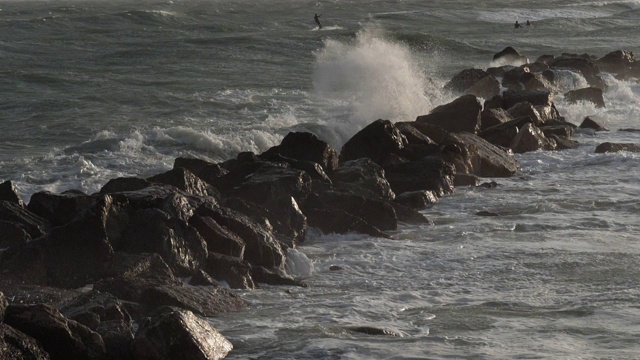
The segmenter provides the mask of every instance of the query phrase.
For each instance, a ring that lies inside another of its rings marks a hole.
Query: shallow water
[[[219,162],[243,151],[261,152],[278,143],[288,131],[311,131],[338,149],[357,131],[378,118],[409,121],[454,98],[440,89],[456,72],[469,67],[489,68],[493,54],[511,45],[533,60],[542,54],[587,53],[600,56],[617,49],[640,51],[637,34],[640,6],[638,1],[428,1],[245,1],[24,1],[0,2],[0,92],[0,180],[12,180],[26,200],[38,190],[62,191],[73,188],[92,193],[116,176],[149,176],[169,169],[177,156],[195,156]],[[640,143],[640,133],[618,132],[623,128],[640,128],[640,86],[636,81],[624,82],[608,76],[604,110],[589,104],[568,105],[560,94],[555,100],[560,113],[577,125],[589,114],[613,131],[575,134],[581,146],[575,150],[516,155],[522,168],[514,179],[493,179],[501,185],[494,189],[460,189],[423,212],[436,224],[432,226],[402,226],[394,240],[311,234],[292,259],[291,272],[304,278],[310,288],[267,287],[241,293],[252,305],[246,312],[223,315],[210,320],[236,346],[229,359],[418,359],[473,358],[636,359],[639,331],[638,234],[639,154],[593,154],[593,148],[604,141]],[[402,337],[367,336],[347,331],[347,327],[367,325],[391,329]],[[564,91],[587,84],[581,76],[560,71]],[[316,30],[312,14],[322,13],[323,30]],[[514,20],[533,22],[530,28],[514,30]],[[496,218],[475,215],[482,210],[498,213]],[[343,270],[328,270],[334,264]]]

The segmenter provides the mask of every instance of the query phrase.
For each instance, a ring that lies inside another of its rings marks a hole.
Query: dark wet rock
[[[531,123],[528,123],[521,128],[519,133],[515,137],[511,145],[511,149],[516,153],[521,153],[539,150],[555,150],[557,145],[554,140],[545,137],[543,131]]]
[[[407,145],[421,145],[432,146],[434,149],[437,148],[437,143],[418,129],[415,122],[399,122],[394,124],[407,139]]]
[[[135,359],[146,360],[181,359],[188,360],[222,359],[232,350],[233,345],[212,327],[206,320],[195,315],[191,311],[177,310],[169,310],[154,316],[142,324],[136,333],[133,346]]]
[[[340,210],[353,215],[359,218],[381,230],[393,230],[397,229],[397,216],[390,202],[382,198],[347,190],[337,189],[329,189],[319,193],[313,194],[304,205],[305,213],[307,213],[307,209],[320,209],[332,211]],[[311,215],[307,214],[311,227],[312,223]],[[318,212],[313,213],[318,215]]]
[[[482,177],[510,177],[517,173],[518,165],[517,161],[507,152],[476,135],[465,133],[451,134],[443,143],[444,148],[442,156],[444,160],[453,164],[456,168],[456,172],[472,174]],[[456,151],[448,151],[448,149],[456,149]]]
[[[606,142],[597,146],[594,153],[601,153],[618,152],[622,151],[633,152],[640,152],[640,147],[638,144],[630,143],[616,143]]]
[[[122,301],[111,294],[94,290],[84,293],[63,305],[59,309],[66,317],[75,321],[95,331],[102,321],[117,321],[127,323],[131,323],[132,319]]]
[[[306,132],[289,132],[283,139],[280,145],[271,148],[259,156],[268,160],[272,154],[278,154],[288,158],[305,161],[310,161],[320,164],[326,172],[330,172],[338,166],[338,154],[332,147],[322,140],[318,139],[316,135]]]
[[[15,282],[3,276],[0,280],[0,288],[4,293],[5,299],[9,300],[10,303],[26,305],[41,304],[47,304],[56,307],[69,301],[76,297],[81,293],[77,290],[63,289]]]
[[[520,80],[525,90],[531,91],[536,90],[549,90],[553,87],[549,79],[542,74],[533,74],[529,73],[529,75],[522,77]]]
[[[410,123],[419,131],[431,139],[437,144],[441,143],[447,135],[448,131],[438,126],[425,123],[420,123],[415,121]]]
[[[116,252],[110,265],[104,277],[119,278],[117,277],[143,278],[148,277],[160,279],[164,279],[162,283],[179,283],[172,271],[160,255],[154,253],[136,254],[121,252]]]
[[[517,64],[519,65],[524,63],[528,63],[530,61],[526,57],[522,55],[516,50],[510,46],[497,53],[493,57],[493,62],[499,64]]]
[[[559,112],[553,104],[551,105],[537,105],[533,107],[537,112],[540,117],[541,122],[544,126],[548,125],[550,126],[559,123],[570,126],[573,124],[568,123],[563,116],[561,116]]]
[[[259,266],[253,266],[251,269],[251,275],[255,283],[260,283],[270,285],[281,285],[292,286],[307,287],[307,285],[302,282],[295,279],[286,273],[282,270],[276,269],[267,269],[263,267]]]
[[[207,273],[203,270],[200,270],[190,278],[188,284],[192,286],[219,286],[220,284]]]
[[[188,170],[204,181],[210,184],[213,182],[212,179],[218,178],[228,173],[227,169],[223,169],[219,164],[212,163],[205,160],[193,158],[188,158],[178,157],[174,161],[173,169],[183,168]]]
[[[402,334],[399,333],[392,330],[381,328],[374,327],[370,326],[356,326],[352,327],[349,327],[348,330],[358,333],[360,333],[368,335],[381,336],[402,337]]]
[[[640,129],[630,128],[622,128],[624,129],[620,129],[617,131],[628,132],[640,132]]]
[[[455,170],[453,165],[445,162],[442,158],[433,156],[423,158],[417,161],[388,165],[384,167],[386,177],[390,184],[394,192],[398,194],[410,191],[427,190],[431,190],[439,197],[453,192],[453,177]]]
[[[501,95],[496,95],[489,99],[485,100],[483,107],[484,110],[493,109],[506,109],[503,96],[500,94]]]
[[[583,129],[592,129],[596,131],[610,131],[605,127],[603,126],[598,122],[589,117],[585,117],[585,118],[578,128]]]
[[[385,177],[385,172],[378,164],[367,158],[360,158],[362,159],[353,160],[342,163],[330,176],[336,188],[342,188],[341,185],[355,185],[360,187],[364,190],[372,192],[375,195],[387,200],[394,200],[395,194]]]
[[[376,120],[356,134],[344,144],[340,153],[340,162],[344,162],[361,158],[368,158],[381,166],[388,154],[398,152],[407,144],[407,140],[396,126],[388,120]]]
[[[330,271],[339,271],[344,269],[343,267],[336,265],[331,265],[329,268]]]
[[[16,223],[0,220],[0,249],[8,248],[11,247],[26,243],[26,242],[31,241],[31,237],[21,225]]]
[[[543,125],[543,120],[540,114],[533,105],[528,102],[524,101],[516,104],[509,108],[507,111],[513,119],[524,117],[529,117],[532,121],[534,125],[539,126]]]
[[[571,103],[576,103],[582,101],[591,102],[599,108],[604,108],[605,104],[602,90],[598,88],[594,87],[587,87],[589,88],[584,88],[570,91],[564,94],[567,101]]]
[[[520,102],[527,102],[534,106],[544,105],[545,106],[551,106],[552,104],[551,95],[550,91],[546,90],[522,91],[516,91],[508,90],[503,93],[502,98],[502,108],[508,109]]]
[[[130,360],[134,360],[132,346],[134,338],[134,328],[131,323],[116,321],[102,321],[95,330],[102,338],[105,344],[107,359]]]
[[[515,66],[507,65],[502,65],[504,66],[491,67],[487,68],[486,72],[496,78],[503,78],[506,72],[514,68],[515,68]]]
[[[511,115],[505,110],[501,108],[495,108],[491,109],[486,109],[482,111],[481,116],[481,132],[485,130],[490,127],[505,123],[513,119]]]
[[[210,317],[224,312],[237,311],[246,308],[246,303],[236,294],[226,289],[219,286],[202,287],[198,286],[180,285],[165,285],[145,288],[142,292],[140,302],[149,312],[164,306],[172,306],[192,311],[198,315]]]
[[[29,211],[15,202],[3,200],[0,200],[0,220],[18,224],[24,228],[31,238],[35,239],[44,235],[50,228],[50,223],[45,219]]]
[[[480,128],[480,114],[482,110],[482,105],[478,98],[473,95],[464,95],[447,104],[439,106],[432,110],[430,114],[416,117],[416,123],[423,123],[440,127],[448,132],[464,132],[477,133]]]
[[[558,125],[554,126],[545,126],[540,128],[543,132],[545,136],[550,137],[551,135],[555,135],[561,137],[563,137],[569,139],[573,136],[574,132],[574,128],[572,126],[566,125]]]
[[[135,191],[143,189],[152,185],[148,180],[135,177],[119,177],[121,178],[112,179],[107,182],[100,190],[100,194],[106,194],[122,192]]]
[[[491,182],[486,182],[481,184],[476,187],[480,188],[491,189],[495,188],[499,186],[499,184],[494,181],[489,181]]]
[[[387,238],[391,237],[372,224],[357,216],[340,209],[329,209],[309,208],[304,210],[309,219],[309,226],[319,229],[322,233],[329,234],[333,233],[342,234],[353,232],[367,234],[374,237]]]
[[[416,209],[422,209],[427,207],[435,203],[438,199],[436,195],[433,191],[418,190],[420,191],[413,191],[405,192],[397,196],[396,201],[400,204]]]
[[[158,253],[176,274],[187,275],[192,273],[206,262],[207,248],[206,242],[195,229],[179,218],[173,217],[161,210],[152,208],[132,212],[129,226],[122,236],[122,246],[116,249],[118,250],[133,253]]]
[[[480,183],[480,179],[477,175],[459,172],[457,172],[454,178],[454,185],[455,187],[464,186],[476,186]]]
[[[244,261],[238,258],[212,252],[210,251],[206,268],[206,272],[218,281],[222,281],[228,284],[231,289],[254,289],[256,286],[251,276],[251,265]]]
[[[39,341],[52,360],[61,359],[85,359],[89,360],[106,359],[106,352],[101,336],[78,322],[68,319],[52,306],[41,305],[11,305],[7,308],[5,320],[6,324],[34,338]]]
[[[392,203],[399,222],[410,224],[422,224],[433,225],[432,221],[418,211],[413,207],[395,202]]]
[[[240,237],[226,228],[220,225],[210,217],[195,215],[189,220],[189,225],[195,227],[207,244],[207,250],[240,258],[243,258],[246,245]]]
[[[490,74],[485,71],[480,69],[472,69],[466,69],[461,71],[455,75],[453,77],[445,86],[446,90],[455,92],[459,93],[463,93],[481,80]]]
[[[562,150],[573,149],[578,148],[579,144],[578,142],[567,137],[557,135],[552,133],[553,134],[545,135],[545,136],[555,141],[556,143],[556,150]]]
[[[9,180],[7,180],[0,184],[0,200],[7,201],[14,203],[21,207],[25,207],[25,204],[18,192],[14,184]]]
[[[466,94],[474,95],[479,98],[488,99],[494,96],[499,94],[501,90],[501,85],[499,81],[493,76],[489,75],[478,81],[473,86],[466,90]]]
[[[202,196],[200,197],[211,196],[216,198],[220,198],[220,194],[215,188],[198,177],[190,171],[182,167],[178,167],[161,174],[160,174],[147,178],[147,181],[153,183],[157,183],[174,186],[174,187],[194,196]]]
[[[322,183],[332,183],[328,176],[323,167],[318,163],[310,161],[306,161],[285,157],[277,153],[264,153],[260,155],[261,159],[271,162],[286,164],[290,168],[294,170],[299,170],[304,172],[310,176],[312,180],[321,182]]]
[[[500,215],[494,212],[484,210],[476,213],[477,216],[494,217],[496,217]]]
[[[603,57],[596,61],[602,71],[623,75],[623,79],[625,75],[626,75],[630,68],[635,62],[635,57],[632,51],[617,50],[609,53]]]
[[[399,122],[395,124],[401,132],[408,140],[408,144],[397,154],[390,154],[382,165],[385,166],[391,160],[392,162],[395,155],[409,160],[414,161],[426,156],[430,156],[439,153],[439,145],[433,140],[426,135],[417,128],[417,123],[413,122]],[[446,130],[433,126],[434,129],[439,129],[442,133]]]
[[[58,226],[66,224],[74,220],[77,216],[91,205],[94,201],[95,197],[76,192],[66,192],[59,194],[55,194],[51,192],[45,191],[33,194],[27,207],[29,211],[49,221],[54,226]]]
[[[515,67],[507,69],[506,70],[502,80],[502,85],[510,89],[518,91],[524,89],[521,83],[521,79],[526,75],[529,74],[529,69],[522,67]]]
[[[220,225],[228,229],[240,237],[246,244],[244,256],[245,260],[254,265],[263,266],[269,268],[273,267],[280,268],[284,266],[285,256],[282,243],[278,242],[271,232],[244,215],[227,208],[214,206],[210,204],[204,204],[195,211],[197,215],[211,218]]]
[[[5,311],[8,305],[8,302],[4,295],[4,293],[0,292],[0,322],[1,324],[4,320]]]
[[[38,341],[22,332],[6,324],[0,323],[0,359],[7,360],[21,360],[26,359],[43,360],[47,360],[51,359],[49,355]]]
[[[549,67],[547,64],[540,62],[532,62],[534,63],[530,63],[521,65],[521,67],[527,69],[530,73],[534,74],[538,74],[543,72],[549,69]]]
[[[501,124],[490,127],[481,132],[480,136],[492,144],[503,147],[509,148],[513,141],[513,140],[518,133],[520,128],[526,124],[532,122],[532,120],[529,116],[525,116],[511,120]]]
[[[541,63],[547,65],[547,66],[555,59],[555,55],[540,55],[535,61],[535,63]]]

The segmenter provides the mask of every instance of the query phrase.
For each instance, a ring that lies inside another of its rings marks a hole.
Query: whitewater
[[[338,149],[355,133],[376,119],[408,122],[457,97],[442,88],[460,69],[491,67],[492,55],[510,45],[533,61],[542,54],[585,53],[600,57],[619,48],[640,54],[640,1],[461,1],[376,0],[372,1],[215,0],[151,1],[116,0],[0,1],[0,10],[0,181],[12,180],[26,202],[35,192],[75,189],[95,193],[110,179],[122,176],[148,177],[170,169],[176,156],[197,157],[217,163],[247,150],[259,153],[275,145],[290,131],[309,131]],[[271,286],[237,292],[251,304],[248,310],[208,319],[235,346],[228,359],[637,359],[640,355],[640,201],[639,153],[594,154],[595,145],[608,141],[640,144],[640,132],[618,131],[630,128],[640,129],[640,85],[637,80],[621,81],[606,73],[605,109],[589,103],[569,104],[562,95],[566,90],[588,86],[583,76],[568,71],[556,74],[562,80],[554,101],[562,116],[578,126],[587,115],[609,128],[608,132],[580,131],[573,137],[581,143],[577,149],[516,155],[521,167],[516,177],[496,179],[498,188],[459,188],[423,212],[435,225],[401,225],[391,241],[357,234],[325,235],[312,231],[302,245],[289,253],[288,271],[309,285],[308,289]],[[397,337],[369,336],[348,331],[350,326],[371,326],[396,331]],[[530,28],[514,29],[514,21],[533,23]],[[322,31],[313,22],[314,13],[321,14]],[[500,216],[476,216],[479,211],[490,211]]]

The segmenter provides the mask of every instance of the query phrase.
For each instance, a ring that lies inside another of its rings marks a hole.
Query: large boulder
[[[437,126],[442,128],[449,132],[462,132],[477,133],[480,128],[480,116],[482,109],[482,103],[473,95],[465,95],[458,98],[452,102],[444,105],[439,106],[432,110],[430,114],[426,115],[418,116],[416,120],[417,123],[424,123]]]
[[[152,185],[152,183],[144,179],[139,178],[135,177],[118,177],[120,178],[110,179],[100,190],[100,194],[107,194],[123,192],[135,191],[143,189],[148,187]]]
[[[5,323],[18,330],[36,339],[50,356],[52,360],[74,359],[87,360],[106,359],[106,352],[103,341],[99,334],[95,333],[85,326],[75,321],[67,319],[62,313],[49,305],[10,305],[7,309]]]
[[[551,92],[547,90],[521,91],[516,91],[508,90],[503,93],[502,100],[502,105],[501,103],[503,109],[508,109],[520,102],[527,102],[534,106],[544,105],[545,106],[552,106]]]
[[[0,184],[0,200],[8,201],[15,203],[20,206],[24,208],[25,204],[17,190],[14,184],[9,180],[7,180]]]
[[[344,234],[354,232],[366,234],[374,237],[389,238],[389,236],[374,225],[355,215],[340,209],[331,209],[309,208],[304,210],[309,219],[309,225],[320,230],[322,233],[329,234],[333,233]]]
[[[0,220],[0,249],[8,248],[25,243],[32,240],[31,237],[24,228],[24,227],[19,224],[11,222]]]
[[[544,133],[537,127],[531,123],[526,123],[520,130],[513,140],[510,148],[516,153],[521,153],[539,150],[556,150],[556,145],[555,141],[544,136]]]
[[[630,143],[616,143],[606,142],[598,145],[596,148],[594,153],[601,153],[618,152],[622,151],[633,152],[640,152],[640,147],[638,144]]]
[[[79,214],[90,206],[94,202],[95,198],[78,191],[69,191],[58,194],[46,191],[33,194],[28,205],[28,210],[49,221],[54,226],[58,226],[66,224],[75,219]]]
[[[490,127],[505,123],[513,119],[511,115],[505,110],[501,108],[495,108],[493,109],[484,109],[481,113],[481,132],[485,130]]]
[[[471,68],[463,70],[458,73],[445,85],[445,89],[451,91],[459,93],[463,93],[473,86],[482,79],[490,75],[485,70]]]
[[[202,159],[178,157],[174,161],[173,169],[183,168],[189,170],[198,177],[206,182],[210,184],[213,183],[213,179],[218,178],[224,175],[228,172],[227,170],[222,168],[219,164],[215,164]]]
[[[202,197],[211,196],[219,198],[219,194],[217,190],[190,171],[182,167],[178,167],[163,173],[147,178],[148,182],[164,184],[173,186],[189,194]]]
[[[225,282],[231,289],[254,289],[256,286],[251,275],[251,270],[252,266],[248,263],[236,257],[210,252],[208,257],[208,261],[205,270],[210,276],[220,282]]]
[[[602,71],[613,73],[620,75],[624,78],[627,74],[631,66],[633,66],[636,61],[633,52],[629,51],[622,50],[618,50],[609,53],[596,61]]]
[[[477,135],[465,133],[459,133],[457,134],[450,134],[443,144],[444,148],[442,156],[444,160],[455,165],[457,172],[473,174],[482,177],[509,177],[515,175],[518,169],[518,163],[513,156],[502,149],[490,143]],[[455,149],[455,151],[449,151],[449,149]]]
[[[384,199],[392,200],[396,197],[394,193],[385,177],[384,169],[369,159],[365,158],[343,162],[330,176],[336,188],[352,188],[353,185],[360,187],[364,191],[370,192]]]
[[[455,173],[455,167],[451,164],[444,161],[441,157],[434,156],[425,157],[417,161],[389,164],[384,167],[386,177],[390,184],[393,191],[397,194],[409,191],[427,190],[431,190],[439,197],[453,192],[453,177]]]
[[[583,129],[592,129],[596,131],[609,131],[607,128],[602,125],[597,121],[588,116],[584,118],[582,123],[580,124],[578,128]]]
[[[518,66],[529,62],[529,60],[512,47],[510,45],[504,49],[493,56],[493,63],[499,65],[505,65],[509,64]]]
[[[338,154],[332,147],[322,140],[318,139],[316,135],[306,132],[289,132],[283,139],[280,145],[270,148],[258,157],[268,159],[274,154],[278,154],[290,158],[298,160],[315,162],[321,165],[325,171],[330,172],[338,165]]]
[[[599,65],[589,58],[570,55],[571,56],[564,55],[554,59],[548,64],[551,69],[565,69],[579,72],[591,86],[602,88],[606,86],[603,81],[598,75],[600,71]]]
[[[466,94],[474,95],[479,98],[488,99],[492,98],[494,96],[499,94],[501,90],[501,84],[494,76],[488,75],[477,82],[472,86],[466,90]]]
[[[413,191],[405,192],[397,196],[395,201],[406,206],[416,209],[422,209],[427,207],[437,202],[437,198],[436,194],[432,191],[419,190],[421,191]]]
[[[222,359],[232,350],[233,345],[212,327],[206,320],[195,315],[190,311],[167,309],[152,317],[140,326],[136,334],[133,346],[136,360],[162,360],[169,359],[202,360]]]
[[[49,231],[50,227],[50,223],[45,219],[29,211],[17,203],[12,201],[0,200],[0,220],[12,223],[19,224],[29,235],[33,239],[39,238]]]
[[[241,259],[243,258],[246,245],[244,241],[237,235],[219,224],[213,219],[211,217],[195,215],[189,220],[189,225],[193,226],[199,233],[207,243],[207,249],[218,253],[236,257]]]
[[[571,103],[576,103],[581,101],[590,102],[594,104],[599,108],[604,108],[605,104],[602,91],[600,88],[592,87],[587,87],[589,88],[584,88],[570,91],[564,94],[566,100]]]
[[[398,129],[388,120],[376,120],[356,134],[343,145],[339,158],[340,162],[344,162],[361,158],[368,158],[380,165],[381,165],[389,154],[398,152],[407,144],[407,140]]]
[[[524,101],[516,104],[511,107],[507,110],[508,114],[512,117],[512,119],[524,117],[529,117],[534,124],[534,125],[539,126],[543,125],[544,121],[542,117],[536,108],[528,102]]]
[[[22,332],[13,328],[6,324],[0,322],[0,359],[7,360],[19,360],[26,359],[49,360],[51,359],[49,355],[38,341]]]

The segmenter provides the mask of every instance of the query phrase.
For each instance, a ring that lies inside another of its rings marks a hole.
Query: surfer
[[[516,29],[518,28],[522,28],[522,25],[518,23],[518,22],[516,19],[515,25],[514,25]]]
[[[314,19],[315,21],[318,25],[319,29],[322,29],[322,26],[319,20],[319,17],[322,15],[320,14],[321,15],[315,14],[314,15]]]
[[[528,19],[526,22],[526,26],[531,26],[531,23]]]

